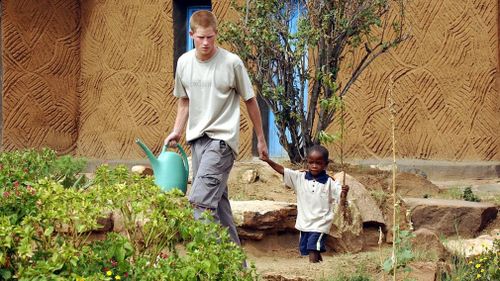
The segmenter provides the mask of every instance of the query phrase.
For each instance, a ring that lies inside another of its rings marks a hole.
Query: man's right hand
[[[173,132],[169,134],[164,141],[164,145],[168,146],[169,147],[175,147],[180,139],[181,138],[181,134],[176,132]]]

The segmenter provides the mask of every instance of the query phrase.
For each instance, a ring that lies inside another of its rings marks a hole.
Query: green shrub
[[[463,192],[462,197],[463,200],[468,201],[475,202],[479,202],[481,201],[478,196],[475,195],[472,190],[471,187],[466,187]]]
[[[493,244],[493,247],[485,251],[481,254],[477,256],[469,258],[459,257],[455,256],[453,259],[453,269],[450,275],[444,276],[443,280],[477,281],[487,281],[500,280],[500,239],[496,239]]]
[[[50,149],[45,148],[40,150],[30,149],[20,151],[4,152],[0,152],[0,191],[4,192],[18,185],[28,186],[33,184],[37,179],[49,178],[62,183],[66,187],[71,187],[78,179],[78,173],[82,172],[87,164],[87,160],[80,158],[75,158],[67,155],[58,157],[55,151]]]
[[[246,258],[240,247],[230,241],[227,231],[207,217],[202,221],[194,220],[189,202],[179,191],[161,192],[150,177],[143,178],[129,173],[126,167],[120,166],[112,169],[102,165],[96,172],[95,178],[86,189],[66,188],[51,175],[42,180],[34,176],[30,188],[35,192],[29,192],[27,187],[17,187],[20,196],[1,196],[0,202],[0,280],[7,280],[204,280],[256,280],[255,268],[243,269],[242,265]],[[122,218],[123,228],[122,233],[108,233],[103,241],[89,241],[90,231],[100,228],[96,221],[110,212]]]

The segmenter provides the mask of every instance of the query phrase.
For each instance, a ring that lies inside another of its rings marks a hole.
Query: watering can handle
[[[178,143],[177,142],[177,147],[181,153],[185,167],[186,173],[186,182],[188,181],[189,173],[189,165],[186,152],[184,150],[180,144]]]

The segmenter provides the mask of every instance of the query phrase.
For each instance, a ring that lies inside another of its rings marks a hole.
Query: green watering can
[[[180,144],[177,144],[177,147],[181,153],[182,157],[177,153],[171,151],[167,151],[167,147],[165,144],[157,159],[155,156],[147,146],[138,138],[136,142],[144,151],[150,162],[152,167],[155,179],[155,183],[164,191],[169,191],[175,188],[180,189],[185,194],[187,189],[187,185],[189,172],[189,166],[187,156]]]

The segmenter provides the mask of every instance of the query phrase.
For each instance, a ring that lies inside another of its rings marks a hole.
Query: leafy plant
[[[479,281],[500,280],[500,240],[496,239],[493,244],[493,247],[486,250],[478,256],[475,256],[468,259],[463,257],[455,256],[453,259],[453,268],[451,274],[446,274],[443,279],[444,280]]]
[[[407,264],[415,258],[413,251],[412,253],[411,239],[415,235],[409,230],[403,230],[399,229],[399,225],[395,225],[396,229],[396,234],[395,238],[393,242],[393,246],[395,249],[395,259],[392,257],[387,258],[384,262],[382,266],[384,271],[393,273],[396,270],[401,269],[406,272],[411,271]]]
[[[479,197],[474,194],[471,188],[472,187],[466,187],[463,192],[462,197],[463,200],[468,201],[475,202],[479,202],[481,201]]]
[[[353,1],[297,0],[291,1],[273,0],[248,0],[244,6],[239,6],[240,1],[233,1],[233,6],[241,15],[236,22],[229,22],[221,27],[220,40],[230,45],[246,64],[257,91],[264,101],[274,114],[281,144],[288,153],[290,160],[294,163],[304,162],[306,155],[306,148],[321,141],[333,141],[337,137],[325,133],[342,105],[342,98],[361,74],[376,58],[385,53],[405,39],[404,29],[404,0],[378,0]],[[388,15],[391,9],[401,11],[397,14]]]
[[[0,197],[0,279],[5,280],[190,280],[256,280],[255,268],[243,269],[245,257],[239,246],[230,241],[227,231],[207,217],[204,221],[193,220],[190,204],[179,191],[164,193],[154,183],[151,177],[142,178],[128,172],[127,167],[121,166],[112,169],[102,165],[96,172],[96,176],[86,189],[66,188],[51,175],[43,179],[33,178],[33,192],[29,192],[28,188],[17,186],[19,193],[18,198],[10,195]],[[88,240],[93,230],[99,229],[98,219],[111,213],[122,218],[122,233],[109,233],[103,241]],[[19,202],[26,204],[13,208]],[[23,207],[29,207],[22,214]]]
[[[60,181],[65,187],[69,187],[73,186],[80,176],[77,174],[83,171],[87,164],[86,160],[82,158],[75,158],[67,155],[58,157],[55,151],[50,149],[45,148],[40,150],[30,149],[25,150],[0,153],[0,191],[5,192],[17,185],[32,186],[35,181],[47,177],[56,181]]]

